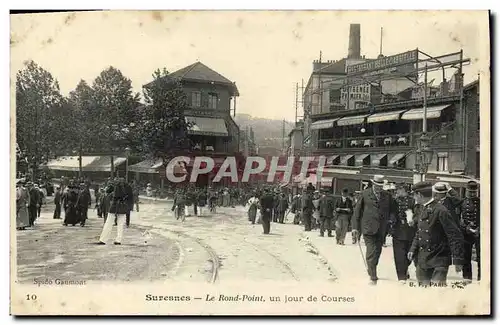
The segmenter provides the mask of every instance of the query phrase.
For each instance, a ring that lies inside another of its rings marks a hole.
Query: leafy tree
[[[96,118],[98,122],[98,126],[92,129],[98,140],[91,142],[96,145],[99,144],[97,149],[101,151],[123,153],[126,147],[137,147],[137,137],[134,133],[136,132],[136,121],[138,117],[139,94],[133,92],[131,80],[127,78],[117,69],[112,66],[101,72],[94,81],[92,86],[95,110],[91,110],[92,114],[92,119]]]
[[[32,61],[27,61],[24,69],[18,71],[16,78],[16,139],[20,160],[26,162],[28,168],[33,170],[33,178],[37,177],[39,165],[48,161],[64,144],[65,135],[68,130],[67,118],[70,116],[67,103],[61,94],[57,80],[47,71]]]
[[[143,94],[145,101],[147,105],[141,110],[141,127],[138,136],[140,137],[142,146],[141,150],[143,154],[152,158],[162,158],[165,163],[179,152],[185,152],[190,150],[191,146],[191,142],[188,137],[188,129],[191,125],[185,119],[184,112],[188,107],[187,98],[180,82],[169,77],[168,72],[165,68],[162,70],[156,70],[153,74],[153,81],[144,87]]]

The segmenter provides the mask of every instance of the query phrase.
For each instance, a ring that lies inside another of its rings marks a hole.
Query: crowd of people
[[[460,198],[457,192],[447,183],[420,182],[414,185],[398,184],[390,187],[382,175],[375,175],[366,189],[352,193],[347,189],[343,189],[340,197],[333,197],[330,187],[317,190],[311,183],[300,193],[292,196],[287,189],[277,186],[270,186],[250,188],[198,188],[191,186],[178,189],[175,193],[172,209],[176,218],[184,220],[187,215],[203,216],[207,208],[212,215],[220,207],[247,206],[248,222],[262,224],[264,234],[270,234],[272,222],[286,223],[290,215],[292,224],[303,226],[306,232],[317,230],[320,237],[335,237],[337,245],[345,245],[346,234],[351,230],[352,244],[360,244],[361,235],[366,246],[366,254],[363,258],[371,284],[377,284],[377,265],[387,237],[392,237],[392,242],[396,274],[399,281],[404,282],[408,280],[408,269],[412,262],[416,265],[418,281],[426,285],[432,283],[445,284],[450,264],[455,266],[467,282],[472,280],[472,254],[475,247],[479,281],[480,279],[480,201],[478,194],[478,183],[471,181],[467,185],[465,198]],[[130,215],[134,208],[139,212],[139,189],[134,182],[129,184],[122,178],[109,179],[102,185],[93,187],[98,218],[104,218],[104,224],[98,244],[103,245],[108,241],[113,225],[118,227],[114,244],[121,244],[124,228],[130,226]],[[89,183],[71,180],[56,187],[54,195],[54,219],[61,219],[61,210],[65,211],[63,226],[85,225],[92,202]],[[36,183],[17,180],[17,229],[21,230],[34,225],[44,201],[44,193]],[[115,218],[107,218],[110,213]]]
[[[256,191],[248,201],[248,218],[251,223],[259,222],[263,225],[263,234],[270,234],[271,222],[285,223],[285,215],[293,214],[293,223],[303,225],[305,232],[319,230],[319,236],[335,237],[337,245],[344,245],[347,232],[352,231],[352,243],[360,245],[361,235],[366,246],[366,253],[363,257],[371,285],[378,284],[377,267],[382,250],[388,236],[392,237],[392,242],[396,274],[399,281],[404,283],[409,279],[408,268],[413,262],[417,271],[417,280],[423,285],[445,285],[450,265],[455,265],[457,272],[461,272],[464,280],[468,282],[472,281],[472,255],[475,248],[478,268],[478,282],[481,276],[480,265],[480,199],[478,195],[478,183],[470,181],[467,185],[465,198],[460,198],[458,194],[448,183],[438,182],[434,184],[430,182],[417,183],[412,187],[403,183],[390,186],[383,176],[375,175],[366,189],[352,193],[347,189],[343,189],[340,198],[334,198],[329,187],[318,191],[311,183],[300,193],[288,199],[285,193],[268,187],[262,191]]]

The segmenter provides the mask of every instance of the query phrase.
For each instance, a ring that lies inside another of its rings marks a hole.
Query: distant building
[[[205,186],[209,184],[226,156],[240,156],[240,129],[231,116],[231,109],[235,107],[239,92],[235,83],[200,62],[196,62],[188,66],[169,74],[168,78],[176,79],[180,81],[187,96],[189,107],[184,113],[186,120],[194,124],[188,131],[193,146],[188,154],[192,156],[206,156],[214,158],[216,165],[213,174],[199,176],[198,185]],[[156,162],[143,162],[136,165],[130,166],[129,170],[138,173],[149,173],[153,171],[161,175],[165,172],[164,166],[160,165]],[[145,163],[157,168],[144,167]],[[192,167],[193,158],[188,168]]]

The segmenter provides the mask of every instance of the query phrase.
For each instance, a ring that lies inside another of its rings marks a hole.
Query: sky
[[[120,69],[124,75],[131,79],[135,91],[140,92],[143,85],[150,81],[153,70],[165,67],[171,72],[199,61],[236,83],[240,93],[237,103],[237,113],[245,113],[257,117],[295,120],[295,83],[307,82],[312,70],[312,61],[318,59],[321,50],[323,60],[339,60],[347,55],[349,30],[349,23],[361,23],[361,54],[375,58],[379,53],[381,27],[383,27],[383,55],[392,55],[417,48],[431,55],[440,55],[464,50],[464,55],[471,59],[471,64],[464,69],[466,83],[476,79],[479,72],[487,70],[489,63],[489,51],[483,40],[488,40],[487,12],[461,12],[443,11],[439,12],[311,11],[169,11],[109,11],[99,12],[11,15],[11,81],[27,60],[33,60],[51,73],[59,82],[62,94],[67,95],[83,79],[91,83],[100,72],[110,66]]]

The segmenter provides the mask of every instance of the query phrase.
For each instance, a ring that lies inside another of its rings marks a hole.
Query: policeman
[[[261,213],[262,217],[261,218],[261,222],[263,226],[263,233],[265,234],[269,234],[270,232],[270,224],[274,207],[274,197],[269,188],[266,188],[264,194],[261,196],[260,201]]]
[[[432,184],[429,182],[421,182],[414,185],[414,194],[415,204],[422,204],[421,214],[418,219],[417,233],[413,240],[408,257],[409,260],[415,260],[417,268],[417,279],[420,284],[427,286],[431,284],[441,286],[445,286],[449,267],[453,263],[456,267],[456,271],[460,272],[464,263],[464,255],[463,236],[460,230],[452,218],[446,207],[432,198]]]
[[[461,207],[462,214],[460,220],[460,226],[464,235],[465,242],[464,257],[465,261],[463,269],[463,278],[466,280],[472,280],[472,249],[475,245],[476,253],[476,258],[478,266],[478,281],[480,281],[480,199],[478,195],[478,183],[471,181],[467,183],[466,193],[466,197],[463,201]]]
[[[391,222],[391,229],[393,240],[393,248],[394,258],[397,276],[400,282],[405,282],[409,279],[408,268],[411,263],[407,258],[416,230],[415,203],[413,197],[409,196],[408,193],[409,188],[406,184],[402,183],[397,185],[396,192],[396,196],[394,200],[395,208],[395,213]]]

